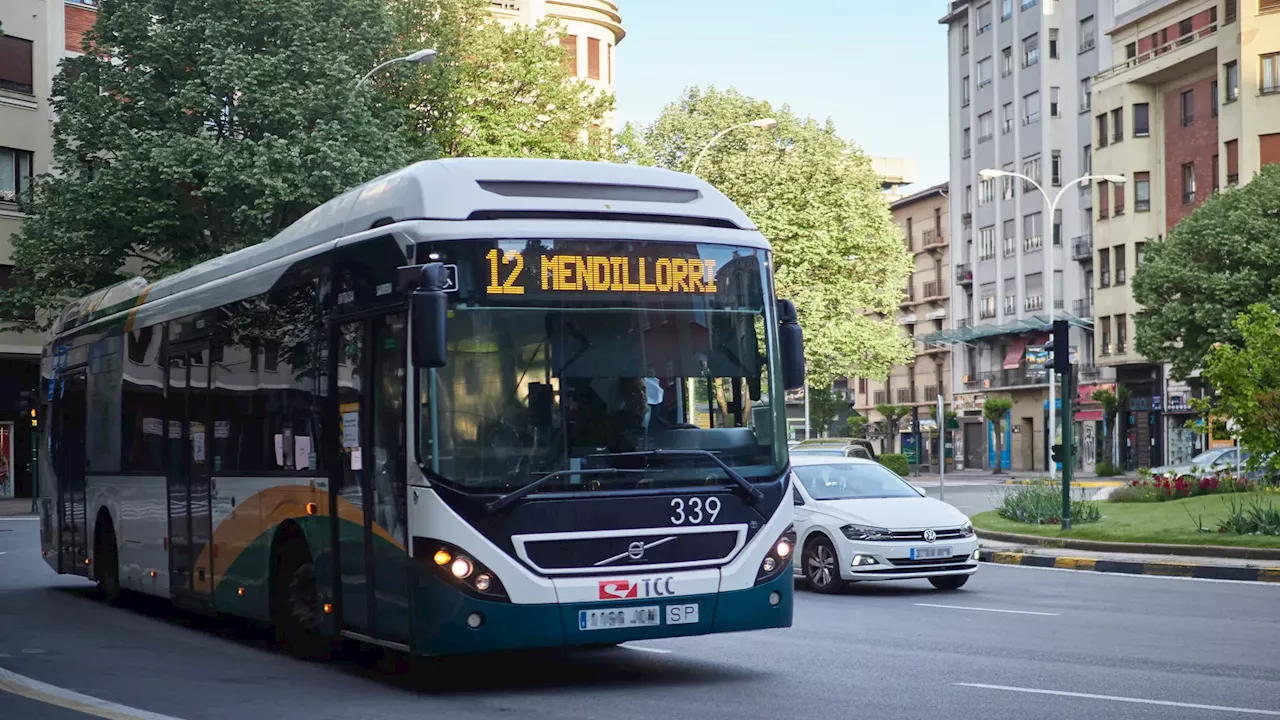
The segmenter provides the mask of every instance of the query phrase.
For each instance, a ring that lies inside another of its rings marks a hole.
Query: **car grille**
[[[924,530],[916,530],[912,531],[904,531],[890,532],[892,541],[901,541],[924,540]],[[959,539],[970,537],[970,536],[963,534],[959,528],[949,528],[947,529],[935,529],[936,536],[936,540]]]
[[[614,572],[651,566],[676,565],[686,567],[724,564],[734,556],[739,546],[741,530],[731,530],[690,533],[620,535],[613,537],[585,537],[527,541],[524,545],[526,560],[535,569],[548,574]],[[634,560],[626,555],[633,542],[651,544],[640,559]]]
[[[858,575],[889,575],[918,573],[924,571],[959,569],[971,564],[971,555],[956,555],[946,559],[909,560],[905,559],[889,559],[895,567],[877,567],[867,570],[857,569]]]

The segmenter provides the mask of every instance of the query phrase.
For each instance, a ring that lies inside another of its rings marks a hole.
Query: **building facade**
[[[1183,462],[1204,448],[1202,435],[1185,427],[1191,414],[1186,405],[1195,388],[1171,378],[1167,367],[1147,361],[1133,347],[1134,321],[1139,309],[1129,284],[1143,260],[1145,243],[1162,241],[1166,233],[1216,191],[1246,182],[1264,165],[1280,161],[1280,0],[1107,0],[1109,52],[1093,82],[1092,137],[1095,172],[1127,177],[1125,185],[1096,184],[1093,229],[1096,358],[1099,365],[1114,369],[1118,385],[1129,390],[1129,404],[1119,416],[1120,461],[1128,468]]]
[[[1093,77],[1109,53],[1105,0],[953,0],[940,22],[947,27],[952,208],[949,227],[954,288],[948,327],[924,339],[951,346],[954,404],[960,425],[957,454],[965,467],[995,467],[994,426],[981,418],[984,399],[991,394],[1009,396],[1014,404],[1005,421],[1001,467],[1019,470],[1048,470],[1050,442],[1061,436],[1061,415],[1049,431],[1049,376],[1043,365],[1047,328],[1055,318],[1072,322],[1071,349],[1081,366],[1080,384],[1098,384],[1108,379],[1087,360],[1093,356],[1091,252],[1080,261],[1078,248],[1091,243],[1092,198],[1090,184],[1076,180],[1091,173],[1090,94]],[[1085,407],[1075,419],[1083,436],[1092,429],[1094,407]],[[1036,181],[1042,189],[1017,177],[982,177],[982,170],[1022,174]]]

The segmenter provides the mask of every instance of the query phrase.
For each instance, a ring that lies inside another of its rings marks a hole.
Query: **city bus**
[[[689,175],[635,166],[550,160],[451,159],[414,164],[331,199],[268,240],[153,282],[136,277],[73,302],[57,317],[42,357],[40,401],[48,432],[39,449],[42,550],[51,568],[93,580],[108,601],[128,592],[157,596],[190,610],[267,624],[284,649],[322,657],[343,639],[429,656],[518,649],[613,645],[632,640],[787,627],[792,621],[792,479],[785,440],[785,392],[804,382],[803,339],[793,304],[775,298],[770,245],[743,213],[711,186]]]

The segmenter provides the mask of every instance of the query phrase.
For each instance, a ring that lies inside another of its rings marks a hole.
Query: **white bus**
[[[94,579],[109,600],[129,591],[164,597],[185,608],[269,622],[286,648],[320,655],[340,636],[425,655],[536,647],[615,644],[627,640],[790,626],[792,615],[792,511],[783,396],[804,379],[802,339],[791,303],[775,300],[769,244],[742,212],[708,184],[679,173],[623,165],[537,160],[459,159],[419,163],[367,183],[322,205],[272,239],[152,283],[138,277],[74,302],[59,316],[43,356],[41,402],[48,434],[40,449],[42,550],[53,569]]]

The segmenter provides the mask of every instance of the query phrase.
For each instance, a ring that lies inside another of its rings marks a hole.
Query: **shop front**
[[[1206,435],[1198,414],[1190,406],[1190,401],[1200,396],[1200,390],[1186,382],[1169,379],[1166,383],[1166,407],[1165,412],[1167,449],[1166,454],[1166,465],[1185,465],[1195,456],[1206,450]]]

